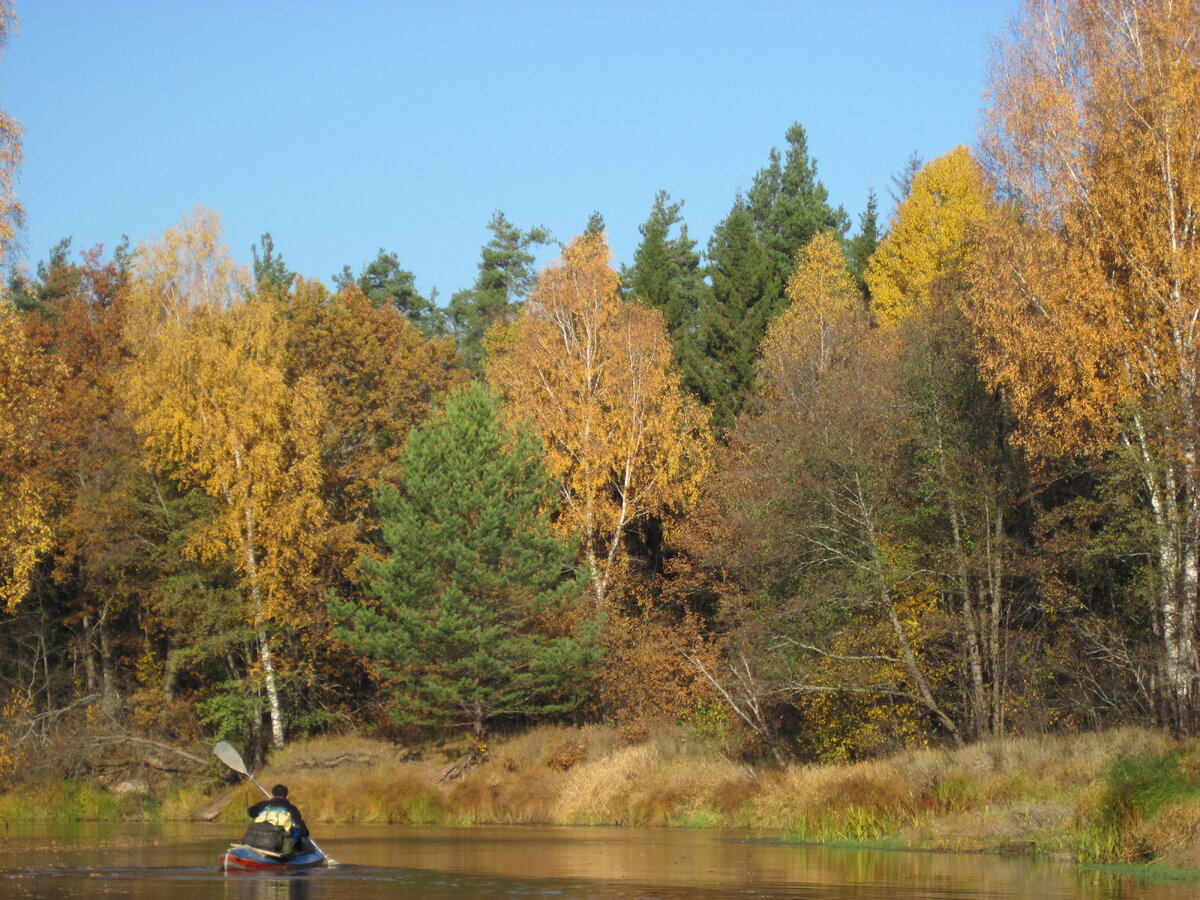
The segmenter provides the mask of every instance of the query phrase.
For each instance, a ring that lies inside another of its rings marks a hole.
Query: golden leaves
[[[25,333],[19,316],[6,299],[0,300],[0,608],[12,612],[24,598],[39,558],[54,546],[50,517],[55,485],[44,458],[47,451],[46,428],[58,405],[64,372],[59,364],[32,345]]]
[[[253,616],[278,617],[313,590],[313,573],[325,514],[320,499],[320,438],[325,402],[312,376],[287,377],[285,327],[272,302],[244,300],[246,273],[235,267],[220,244],[218,223],[214,214],[199,211],[177,229],[168,229],[157,243],[140,248],[134,280],[128,338],[133,354],[124,391],[150,463],[187,487],[198,489],[222,502],[223,512],[193,538],[192,550],[203,559],[231,554],[255,598]]]
[[[981,170],[965,147],[961,146],[929,163],[914,176],[910,195],[899,208],[890,230],[870,260],[865,276],[871,293],[871,304],[879,323],[884,326],[895,324],[908,316],[920,305],[929,301],[931,288],[939,278],[961,271],[967,260],[972,244],[969,236],[987,207],[988,193]]]
[[[1014,210],[993,217],[988,227],[986,255],[975,265],[976,303],[972,317],[982,336],[982,360],[991,383],[1004,387],[1020,420],[1025,444],[1036,452],[1099,452],[1109,447],[1118,428],[1143,429],[1134,441],[1170,455],[1193,452],[1166,446],[1181,436],[1194,443],[1196,391],[1200,368],[1195,326],[1200,277],[1200,66],[1193,44],[1200,17],[1194,4],[1159,4],[1120,0],[1076,0],[1031,9],[1016,26],[1013,43],[1001,46],[993,72],[984,148],[1004,194],[1014,200]],[[1135,409],[1166,426],[1147,429],[1128,416]]]
[[[16,196],[16,176],[23,162],[23,127],[14,117],[0,110],[0,261],[9,262],[17,246],[18,235],[24,223],[24,210]],[[0,0],[0,53],[4,49],[9,38],[16,30],[17,18],[12,0]]]
[[[620,299],[618,274],[611,268],[609,250],[601,234],[578,237],[565,248],[562,260],[546,269],[516,322],[491,333],[487,341],[486,375],[504,396],[511,416],[533,420],[546,441],[547,470],[561,482],[563,505],[558,527],[563,534],[581,534],[593,573],[593,592],[602,603],[611,576],[621,569],[624,530],[640,518],[675,514],[693,501],[709,462],[710,445],[704,411],[681,387],[661,312]]]
[[[822,378],[845,357],[847,346],[857,340],[867,325],[863,300],[848,269],[838,240],[832,232],[820,232],[797,255],[797,265],[787,285],[788,307],[771,322],[760,349],[758,373],[764,395],[773,400],[789,399],[794,402],[801,395],[810,393]]]

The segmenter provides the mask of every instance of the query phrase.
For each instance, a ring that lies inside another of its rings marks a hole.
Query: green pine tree
[[[606,228],[606,224],[603,216],[598,210],[594,210],[589,216],[583,234],[589,236],[599,234],[604,232]]]
[[[273,239],[270,233],[266,232],[261,235],[259,243],[251,246],[253,262],[252,268],[255,286],[266,285],[273,289],[285,291],[290,289],[296,273],[289,271],[281,255],[275,253]],[[261,257],[259,250],[260,243],[262,250]]]
[[[878,225],[878,200],[874,189],[869,189],[866,208],[859,218],[859,232],[848,241],[846,249],[847,264],[860,290],[869,300],[869,290],[866,283],[865,274],[868,262],[879,242],[881,236]]]
[[[849,218],[842,207],[832,208],[829,204],[827,190],[817,176],[816,160],[809,156],[806,132],[799,123],[793,123],[785,135],[788,144],[786,155],[782,157],[776,148],[771,148],[768,166],[757,173],[747,198],[758,236],[768,251],[772,268],[772,276],[778,283],[780,296],[793,268],[797,251],[803,247],[820,231],[832,231],[840,237],[849,229]]]
[[[477,279],[474,287],[453,294],[449,307],[450,319],[466,364],[477,372],[482,370],[482,337],[496,322],[507,321],[514,315],[535,281],[534,255],[529,248],[550,243],[549,231],[539,226],[524,232],[509,222],[502,211],[497,210],[487,225],[494,237],[482,247]]]
[[[707,271],[711,286],[699,315],[699,333],[704,356],[702,399],[712,407],[714,425],[720,433],[728,432],[753,391],[755,355],[768,324],[782,304],[780,286],[773,278],[768,251],[756,236],[751,208],[739,197],[728,217],[716,227],[708,249],[709,265]]]
[[[383,487],[377,497],[386,552],[382,558],[361,558],[368,603],[331,599],[336,637],[374,660],[391,689],[394,718],[407,724],[468,725],[482,737],[489,722],[500,716],[537,716],[566,712],[580,705],[601,652],[595,640],[598,624],[584,615],[582,579],[573,572],[574,549],[553,536],[549,528],[555,490],[543,471],[541,442],[528,430],[505,427],[498,398],[490,388],[477,383],[452,394],[442,415],[410,436],[404,459],[404,477],[398,488]]]
[[[433,290],[431,298],[426,298],[416,289],[415,276],[412,272],[402,269],[397,254],[381,248],[375,259],[366,266],[356,279],[347,265],[340,274],[334,276],[334,283],[340,289],[355,283],[376,308],[390,303],[398,309],[427,336],[443,334],[445,330],[445,314],[436,304],[437,290]]]
[[[698,315],[702,298],[706,291],[700,257],[681,217],[682,201],[671,203],[668,192],[661,191],[656,195],[648,220],[638,228],[643,238],[635,253],[633,266],[622,271],[624,289],[642,302],[663,312],[671,339],[674,359],[683,373],[685,386],[699,397],[703,393],[702,352],[698,327]],[[671,231],[678,224],[678,235],[672,236]]]

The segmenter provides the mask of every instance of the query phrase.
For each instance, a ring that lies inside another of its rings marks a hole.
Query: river
[[[217,824],[120,824],[24,825],[0,823],[0,898],[132,898],[138,900],[330,900],[548,898],[556,900],[649,900],[656,898],[866,898],[889,900],[997,898],[1175,900],[1200,894],[1200,882],[1149,884],[1136,878],[1047,861],[989,855],[855,850],[791,844],[769,837],[705,830],[520,827],[447,828],[390,826],[326,827],[313,834],[337,866],[292,874],[222,873],[215,863],[237,829]]]

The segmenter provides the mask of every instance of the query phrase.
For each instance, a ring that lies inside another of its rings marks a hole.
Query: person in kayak
[[[288,788],[282,784],[276,784],[272,789],[272,796],[249,807],[248,814],[253,823],[266,823],[282,828],[286,834],[286,843],[280,848],[285,855],[304,847],[303,839],[308,837],[309,831],[298,808],[288,800]]]

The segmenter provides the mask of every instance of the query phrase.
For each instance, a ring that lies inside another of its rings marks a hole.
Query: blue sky
[[[857,219],[873,186],[888,210],[890,177],[914,150],[928,160],[975,138],[990,39],[1017,9],[1017,0],[846,0],[840,2],[549,0],[411,2],[268,0],[16,0],[21,27],[0,64],[0,103],[24,124],[26,161],[17,187],[27,212],[28,258],[34,264],[62,237],[72,236],[74,249],[152,238],[199,203],[219,212],[233,257],[249,264],[251,245],[267,230],[292,270],[327,281],[347,263],[356,271],[382,247],[395,251],[424,293],[437,286],[442,301],[473,282],[487,221],[497,208],[522,228],[542,223],[562,242],[582,230],[593,209],[603,213],[617,264],[630,262],[654,195],[660,188],[685,201],[684,218],[701,247],[795,120],[803,125],[831,200]]]

